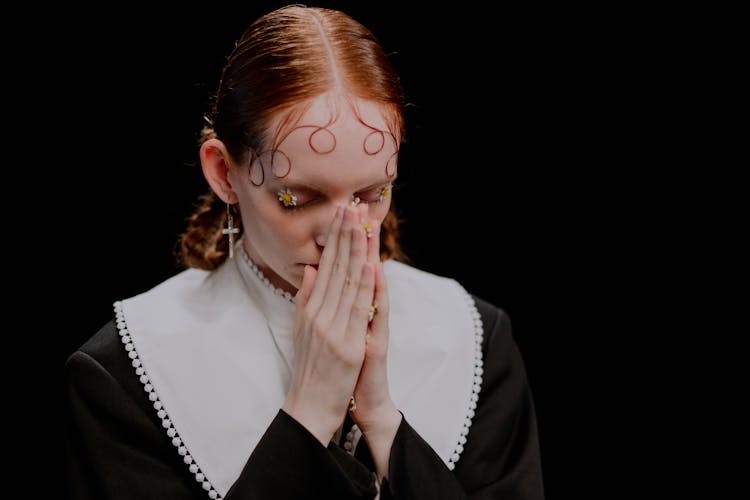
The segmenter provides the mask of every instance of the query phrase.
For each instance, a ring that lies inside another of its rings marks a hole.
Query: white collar
[[[185,462],[214,499],[223,497],[238,477],[253,450],[283,404],[290,381],[293,358],[292,335],[295,306],[268,286],[241,257],[227,261],[215,271],[186,270],[144,293],[114,304],[118,329],[135,368],[165,428]],[[457,283],[394,261],[384,263],[390,298],[390,335],[388,365],[391,396],[407,420],[452,470],[459,458],[476,407],[482,372],[482,323],[471,296]]]

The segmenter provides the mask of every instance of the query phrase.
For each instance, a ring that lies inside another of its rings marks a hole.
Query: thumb
[[[317,273],[317,271],[314,267],[307,265],[304,269],[303,281],[294,299],[298,309],[306,305],[310,298]]]

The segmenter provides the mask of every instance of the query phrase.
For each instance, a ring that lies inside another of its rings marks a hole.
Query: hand
[[[379,480],[387,476],[390,450],[402,418],[390,395],[387,373],[387,356],[389,337],[389,301],[387,285],[380,256],[380,225],[376,222],[371,222],[371,237],[368,241],[368,252],[367,261],[375,267],[375,286],[373,303],[377,306],[377,311],[369,325],[366,340],[366,354],[355,389],[356,408],[352,413],[352,418],[361,430],[373,456]]]
[[[360,222],[362,209],[349,206],[339,207],[333,220],[327,242],[317,271],[309,266],[305,268],[303,282],[295,298],[297,311],[294,332],[295,357],[291,384],[283,409],[304,426],[325,446],[341,423],[361,369],[365,354],[365,338],[368,328],[368,317],[375,287],[374,266],[368,262],[367,239],[364,227]]]

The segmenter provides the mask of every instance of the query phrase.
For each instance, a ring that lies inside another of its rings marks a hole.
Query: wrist
[[[287,401],[282,407],[283,410],[305,428],[326,448],[331,439],[341,423],[342,417],[321,412],[317,409]]]
[[[369,414],[368,422],[358,424],[364,436],[373,438],[394,435],[400,424],[402,419],[402,415],[398,410],[394,404],[390,404]]]
[[[385,408],[376,415],[373,415],[372,424],[360,429],[369,448],[374,461],[378,482],[388,477],[389,459],[394,440],[402,421],[403,416],[394,405],[389,408]]]

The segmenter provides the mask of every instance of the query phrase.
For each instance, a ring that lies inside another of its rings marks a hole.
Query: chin
[[[296,289],[298,289],[301,287],[304,275],[304,265],[299,266],[295,266],[296,268],[292,270],[289,274],[287,281],[290,285]]]

